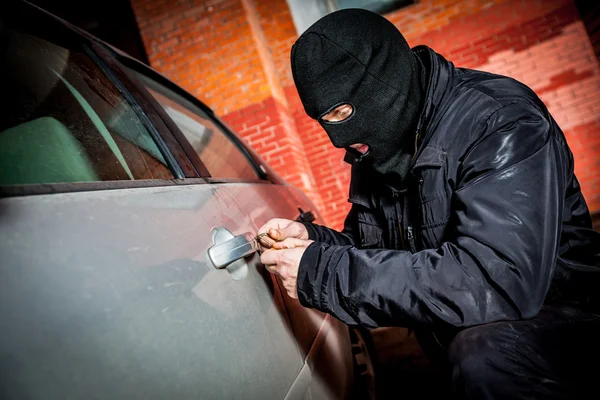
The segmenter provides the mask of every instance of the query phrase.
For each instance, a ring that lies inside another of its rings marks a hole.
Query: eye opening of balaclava
[[[322,18],[301,35],[292,47],[291,60],[293,77],[306,113],[323,127],[335,147],[348,149],[353,144],[362,143],[369,146],[369,152],[362,157],[379,173],[396,175],[402,181],[408,170],[413,153],[416,126],[422,108],[425,90],[420,63],[397,28],[385,18],[369,11],[358,9],[348,9],[332,13]],[[350,104],[353,108],[351,116],[343,120],[333,122],[325,121],[321,118],[342,104]]]
[[[351,117],[355,115],[355,112],[356,108],[352,103],[346,102],[342,102],[340,103],[335,105],[331,107],[323,113],[317,119],[320,123],[325,124],[335,124],[342,123],[348,121]],[[351,108],[351,113],[343,119],[341,120],[336,121],[332,121],[324,119],[324,117],[332,112],[338,108],[345,105],[349,105]]]
[[[347,102],[343,102],[335,105],[323,113],[317,120],[322,126],[329,125],[335,125],[344,123],[352,118],[355,114],[356,107],[352,104]],[[341,119],[337,120],[333,120],[325,119],[326,116],[342,106],[346,106],[350,106],[351,110],[349,114]],[[370,148],[364,153],[363,153],[352,147],[348,146],[344,148],[352,157],[352,162],[359,162],[370,155]],[[338,147],[342,148],[343,146],[334,144],[334,147]]]

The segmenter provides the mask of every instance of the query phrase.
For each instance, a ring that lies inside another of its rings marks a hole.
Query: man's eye
[[[352,114],[353,110],[352,106],[345,105],[341,107],[333,110],[321,118],[324,122],[340,122],[348,118]]]
[[[350,110],[346,109],[336,110],[336,117],[341,118],[339,119],[344,119],[348,117],[350,113]]]

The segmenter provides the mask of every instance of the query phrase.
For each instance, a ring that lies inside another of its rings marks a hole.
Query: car
[[[2,113],[0,117],[0,313],[0,358],[2,398],[211,399],[239,398],[258,399],[350,398],[362,380],[370,391],[374,389],[372,344],[364,331],[349,328],[329,315],[303,307],[285,294],[278,278],[261,266],[255,239],[259,227],[274,217],[322,222],[321,214],[301,191],[287,183],[203,103],[151,68],[30,3],[9,1],[0,6],[0,37]]]

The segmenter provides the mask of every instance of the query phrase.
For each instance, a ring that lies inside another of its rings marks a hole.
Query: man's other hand
[[[265,251],[261,256],[261,261],[271,273],[279,275],[287,293],[291,298],[298,299],[297,286],[297,280],[299,265],[302,257],[306,249],[313,241],[294,238],[288,238],[280,242],[276,242],[271,249]]]
[[[259,241],[263,251],[273,246],[272,241],[267,240],[270,238],[276,242],[281,242],[289,238],[305,240],[308,240],[308,232],[302,223],[292,220],[275,218],[270,220],[262,227],[258,230],[258,236],[267,234],[269,238],[262,239]]]

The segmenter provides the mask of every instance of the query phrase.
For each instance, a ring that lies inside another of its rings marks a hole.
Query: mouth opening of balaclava
[[[375,171],[389,176],[393,180],[404,181],[410,167],[410,162],[415,150],[416,128],[424,100],[425,85],[421,63],[410,49],[405,39],[393,24],[378,14],[359,9],[348,9],[332,13],[319,20],[300,36],[292,48],[291,61],[294,80],[306,113],[321,124],[335,147],[348,149],[351,145],[361,143],[369,146],[369,152],[361,158],[369,163]],[[342,104],[350,104],[353,108],[352,114],[343,121],[329,122],[322,120],[323,116]]]

